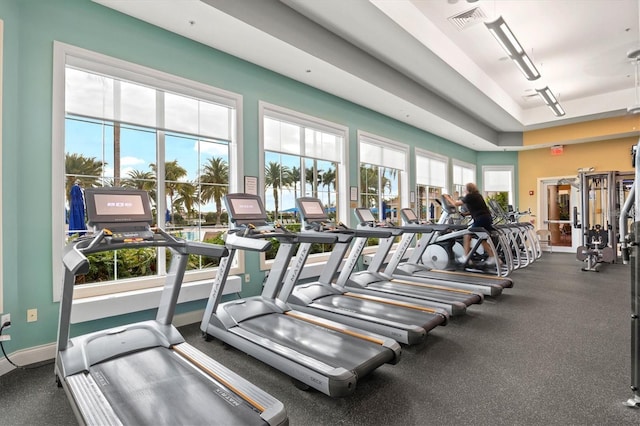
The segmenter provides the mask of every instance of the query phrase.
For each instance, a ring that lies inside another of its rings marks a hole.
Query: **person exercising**
[[[448,194],[443,195],[448,202],[456,206],[466,206],[473,220],[473,227],[483,227],[488,233],[494,230],[492,223],[493,220],[490,212],[483,197],[474,183],[466,183],[466,195],[456,201]],[[492,248],[485,239],[481,242],[486,252],[489,256],[486,261],[487,266],[496,264],[496,258]],[[464,248],[465,254],[463,258],[458,260],[464,264],[467,262],[471,246],[471,233],[464,235]]]

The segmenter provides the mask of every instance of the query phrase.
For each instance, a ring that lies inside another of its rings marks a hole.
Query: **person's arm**
[[[460,206],[464,204],[465,203],[461,200],[455,200],[448,194],[443,194],[443,197],[451,204],[455,206]]]

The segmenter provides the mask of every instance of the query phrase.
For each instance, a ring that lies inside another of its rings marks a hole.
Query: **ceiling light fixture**
[[[546,103],[556,116],[559,117],[565,115],[565,112],[554,95],[551,91],[548,86],[542,89],[536,89],[536,90],[545,103]]]
[[[528,80],[532,81],[538,79],[541,75],[514,35],[504,20],[502,15],[492,22],[486,22],[485,24],[488,29],[496,39],[508,55],[517,65]]]

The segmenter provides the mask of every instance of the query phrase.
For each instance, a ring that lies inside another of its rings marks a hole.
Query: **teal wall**
[[[51,217],[51,125],[53,40],[56,40],[242,94],[244,98],[244,173],[256,175],[258,165],[258,101],[262,100],[348,126],[350,130],[350,180],[357,183],[356,130],[362,130],[471,163],[494,164],[516,164],[517,158],[513,153],[480,154],[341,99],[205,46],[86,0],[0,0],[0,17],[5,23],[4,46],[3,186],[4,310],[12,315],[12,339],[6,346],[8,352],[54,342],[56,333],[58,304],[52,302]],[[115,319],[96,321],[74,327],[74,333],[153,316],[152,310]],[[249,256],[246,267],[254,281],[244,289],[243,296],[256,294],[260,290],[263,276],[256,256]],[[39,321],[26,324],[26,310],[30,308],[39,308]],[[178,307],[178,313],[205,307],[202,300]]]

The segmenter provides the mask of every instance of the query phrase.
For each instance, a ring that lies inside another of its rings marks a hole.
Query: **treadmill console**
[[[355,213],[360,223],[366,223],[375,224],[377,221],[370,209],[366,208],[355,208]]]
[[[347,230],[348,228],[342,223],[337,223],[329,218],[322,203],[318,198],[308,197],[301,197],[296,200],[296,204],[300,212],[302,220],[306,225],[306,229],[313,229],[316,231],[334,231],[338,232]]]
[[[131,242],[147,240],[153,240],[155,233],[149,229],[153,221],[149,196],[147,191],[117,187],[100,187],[85,189],[85,200],[87,208],[88,224],[104,231],[106,236],[111,237],[112,242]]]
[[[420,221],[416,214],[412,209],[408,208],[403,208],[405,209],[401,209],[401,214],[404,221],[409,224],[418,224],[421,222]]]
[[[261,198],[257,195],[241,193],[234,193],[225,195],[224,200],[226,205],[230,221],[237,225],[242,225],[251,224],[255,226],[262,226],[267,224],[267,216]]]

